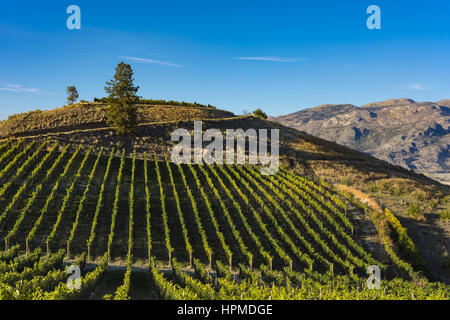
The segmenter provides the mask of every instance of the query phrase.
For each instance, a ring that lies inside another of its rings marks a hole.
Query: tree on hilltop
[[[115,127],[118,134],[128,134],[133,132],[137,123],[137,104],[140,98],[136,94],[139,88],[133,84],[135,79],[133,77],[134,73],[130,65],[120,61],[115,70],[115,74],[112,80],[106,83],[105,90],[108,95],[107,102],[108,100],[109,107],[107,111],[107,121],[108,125]]]
[[[79,97],[79,95],[75,86],[68,86],[66,90],[66,91],[68,95],[67,100],[68,104],[73,104]]]
[[[261,108],[259,108],[253,111],[253,116],[258,117],[263,119],[267,119],[267,114],[264,112],[263,112]]]

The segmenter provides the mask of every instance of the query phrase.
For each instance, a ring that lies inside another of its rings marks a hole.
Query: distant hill
[[[450,100],[443,100],[436,102],[416,102],[410,99],[392,99],[387,101],[372,103],[358,107],[350,104],[324,105],[277,117],[270,119],[272,120],[322,138],[328,140],[333,141],[359,151],[365,152],[385,161],[429,175],[441,181],[450,183]]]

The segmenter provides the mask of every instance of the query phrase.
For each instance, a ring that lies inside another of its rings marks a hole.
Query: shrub
[[[407,213],[410,216],[416,218],[424,216],[420,209],[419,205],[415,203],[411,203],[408,208]]]
[[[367,185],[367,191],[370,192],[376,192],[378,191],[378,187],[375,183],[371,182]]]
[[[446,208],[448,209],[443,209],[440,214],[440,218],[444,220],[450,220],[450,208]]]
[[[352,185],[352,179],[349,177],[346,177],[342,178],[341,182],[343,185],[350,186]]]
[[[267,115],[266,113],[262,111],[263,110],[259,108],[253,111],[253,116],[264,119],[267,119]]]
[[[391,187],[389,190],[390,193],[395,196],[401,196],[405,194],[406,193],[404,189],[401,187],[397,187],[397,186],[395,187]]]

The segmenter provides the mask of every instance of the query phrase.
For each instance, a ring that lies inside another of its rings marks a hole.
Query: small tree
[[[79,95],[75,86],[68,86],[66,90],[66,91],[68,95],[67,99],[68,103],[69,104],[73,104],[79,97]]]
[[[255,110],[254,109],[253,114],[256,118],[257,117],[264,119],[267,119],[267,115],[266,113],[262,111],[263,110],[259,108]]]
[[[130,65],[120,61],[115,70],[115,74],[112,80],[106,83],[105,90],[108,95],[107,102],[108,100],[109,106],[107,113],[107,122],[110,126],[115,127],[118,134],[127,134],[133,132],[137,123],[137,109],[136,104],[139,100],[139,98],[136,94],[139,88],[133,84],[134,80],[133,75],[134,73]]]

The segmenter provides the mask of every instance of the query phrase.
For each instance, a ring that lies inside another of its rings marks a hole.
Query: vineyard
[[[155,299],[450,299],[450,287],[441,283],[430,282],[415,269],[422,261],[412,241],[393,213],[386,209],[386,216],[409,254],[403,256],[379,232],[388,261],[384,261],[354,236],[356,225],[349,209],[356,210],[371,219],[370,209],[347,194],[337,192],[331,185],[300,176],[283,167],[275,176],[261,175],[257,166],[175,164],[151,154],[127,158],[123,150],[88,149],[69,145],[64,147],[47,142],[40,144],[10,140],[0,147],[0,299],[132,299],[138,296],[134,283],[139,282],[150,291]],[[379,289],[367,288],[367,266],[378,265],[384,275]],[[73,264],[81,269],[80,289],[71,289],[67,282]]]

